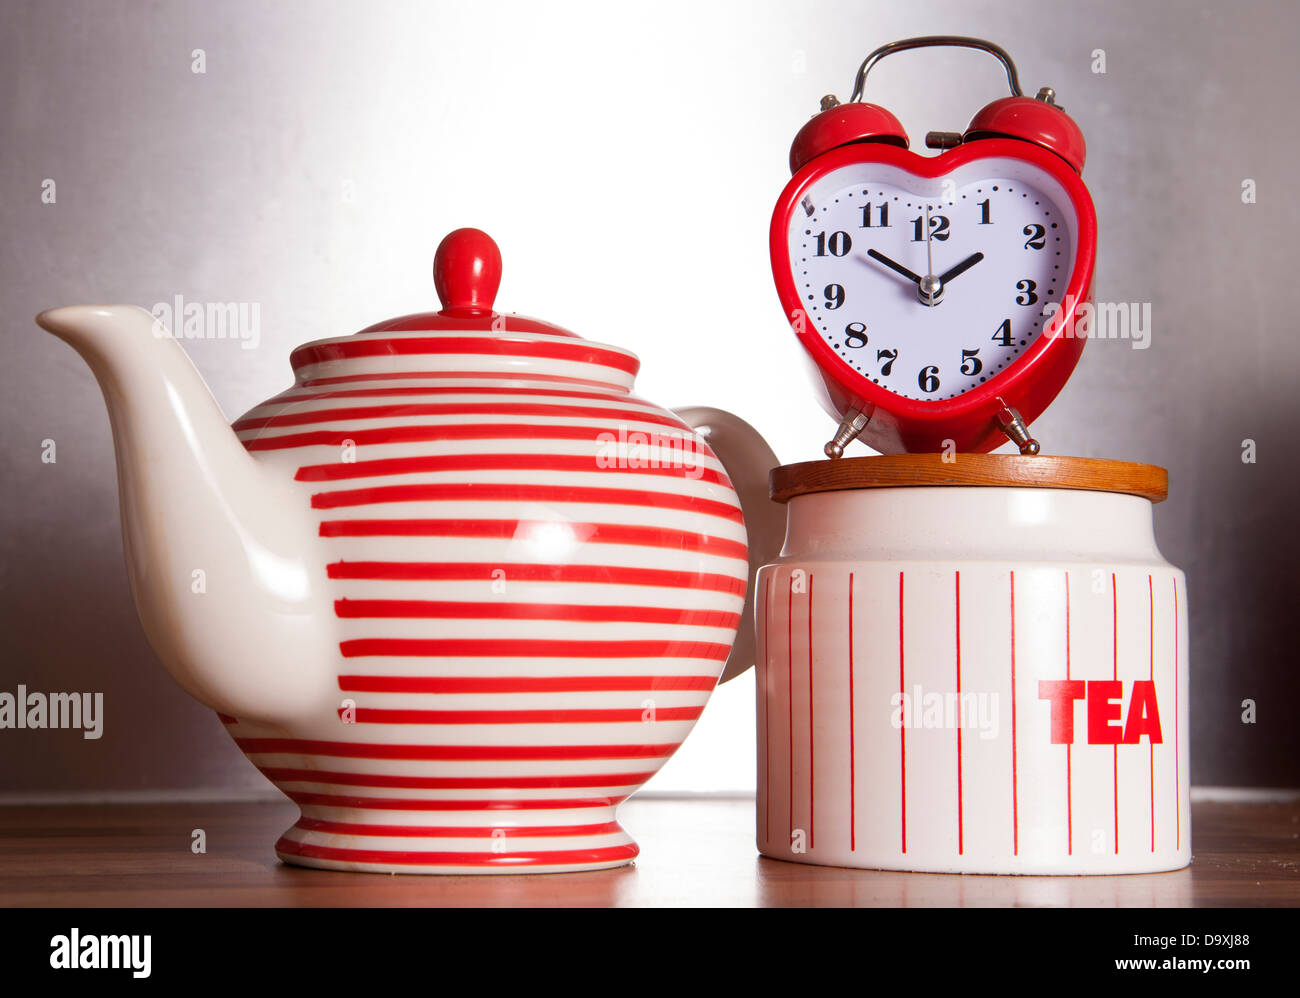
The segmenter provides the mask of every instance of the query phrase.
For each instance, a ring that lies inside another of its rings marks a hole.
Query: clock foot
[[[1030,435],[1027,425],[1018,411],[1014,408],[1007,406],[1003,403],[1003,408],[995,417],[998,426],[1019,449],[1021,454],[1030,456],[1039,454],[1041,449],[1040,443]]]
[[[837,459],[842,457],[846,446],[858,437],[869,421],[869,417],[865,414],[858,410],[850,410],[844,417],[834,437],[824,446],[824,452],[828,458]]]

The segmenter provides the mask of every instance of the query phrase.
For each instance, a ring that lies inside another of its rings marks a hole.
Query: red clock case
[[[1080,306],[1091,300],[1097,233],[1095,211],[1090,196],[1078,173],[1084,158],[1082,136],[1064,113],[1027,98],[1011,98],[997,104],[1000,116],[989,129],[975,127],[982,117],[977,114],[963,144],[934,156],[920,156],[906,149],[906,138],[893,115],[874,105],[856,104],[867,131],[849,141],[852,126],[827,133],[827,125],[855,107],[844,104],[811,120],[796,138],[790,159],[795,172],[776,204],[770,231],[770,251],[775,284],[785,312],[814,367],[824,406],[838,421],[855,408],[871,417],[859,438],[881,453],[956,451],[982,454],[1008,441],[994,417],[1006,407],[1014,407],[1029,424],[1055,399],[1078,362],[1086,338],[1073,335]],[[1059,308],[1034,343],[997,377],[953,399],[929,402],[909,399],[890,393],[842,363],[805,311],[793,276],[788,247],[789,224],[809,187],[829,172],[851,163],[871,162],[896,167],[919,178],[938,179],[969,162],[995,158],[1018,159],[1038,167],[1055,179],[1067,194],[1077,220],[1075,262]],[[1058,151],[1048,151],[1038,138],[1007,138],[997,123],[1018,113],[1017,132],[1023,128],[1026,118],[1036,124],[1049,115],[1069,123],[1067,129],[1056,128]],[[809,147],[847,141],[817,155]],[[1026,116],[1021,105],[1039,104],[1039,114]]]

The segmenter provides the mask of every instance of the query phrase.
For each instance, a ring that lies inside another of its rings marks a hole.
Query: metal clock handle
[[[861,102],[864,95],[866,77],[875,64],[888,55],[905,50],[928,47],[958,47],[971,48],[987,52],[995,57],[1003,64],[1012,96],[1023,96],[1014,62],[1006,51],[994,43],[974,37],[942,35],[932,35],[905,39],[880,46],[868,55],[858,70],[850,102]]]

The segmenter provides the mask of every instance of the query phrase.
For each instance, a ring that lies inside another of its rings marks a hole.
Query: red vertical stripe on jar
[[[962,722],[961,677],[961,604],[960,571],[955,573],[955,645],[957,724],[956,736],[957,750],[957,817],[958,855],[964,855],[963,775],[962,768]]]
[[[763,655],[762,690],[758,690],[763,700],[763,843],[767,842],[771,823],[768,819],[772,812],[772,729],[767,718],[767,685],[772,676],[772,649],[768,642],[771,637],[772,623],[772,602],[771,598],[772,576],[763,579]]]
[[[1150,775],[1150,812],[1151,816],[1150,837],[1150,852],[1155,853],[1155,801],[1154,778],[1154,743],[1148,735]],[[1154,605],[1153,578],[1149,573],[1148,577],[1149,599],[1149,649],[1150,679],[1154,690]]]
[[[1118,632],[1117,589],[1116,574],[1112,572],[1111,577],[1112,581],[1113,637],[1113,679],[1118,681]],[[1113,750],[1114,784],[1114,851],[1117,856],[1119,852],[1118,775],[1118,745],[1114,745]]]
[[[1066,680],[1070,681],[1071,663],[1071,618],[1070,595],[1070,578],[1068,570],[1065,574],[1065,636]],[[1067,743],[1066,747],[1067,765],[1067,854],[1073,856],[1072,839],[1072,745]]]
[[[904,855],[907,851],[906,798],[906,718],[902,718],[904,723],[900,724],[900,796],[901,818],[901,851]],[[904,703],[905,687],[904,616],[904,572],[899,572],[899,680],[900,704]]]
[[[1014,570],[1010,574],[1010,664],[1011,668],[1012,750],[1013,830],[1013,855],[1018,855],[1018,819],[1017,720],[1016,657],[1015,604],[1015,585]]]
[[[848,622],[849,650],[849,746],[850,800],[850,850],[855,852],[856,844],[856,762],[854,702],[854,628],[853,612],[854,590],[854,573],[849,572]]]
[[[771,759],[771,731],[769,717],[769,686],[771,675],[770,621],[771,609],[770,576],[764,579],[763,603],[763,661],[762,688],[761,692],[763,708],[765,750],[763,754],[764,774],[764,841],[769,843],[771,800],[771,785],[770,781]]]
[[[809,848],[815,847],[815,754],[814,736],[815,728],[814,713],[813,646],[813,576],[810,571],[808,581],[808,655],[809,735]]]
[[[789,783],[788,790],[788,828],[786,846],[790,844],[793,833],[794,769],[793,749],[794,743],[793,712],[793,679],[792,638],[793,620],[792,616],[793,596],[793,575],[789,585],[787,608],[787,674],[788,688],[787,692],[788,722],[788,754],[787,758]]]

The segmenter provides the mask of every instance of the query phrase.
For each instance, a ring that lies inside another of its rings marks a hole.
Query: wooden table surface
[[[105,906],[893,906],[1290,906],[1300,904],[1300,803],[1194,803],[1193,865],[1174,873],[1104,877],[1004,877],[908,874],[849,870],[768,860],[753,851],[753,800],[660,798],[631,800],[620,810],[620,819],[643,849],[635,865],[616,870],[543,876],[428,877],[351,874],[296,868],[281,864],[271,850],[276,837],[296,819],[296,808],[288,802],[121,805],[16,806],[0,808],[0,906],[100,907]],[[192,831],[205,831],[207,853],[191,852]]]

